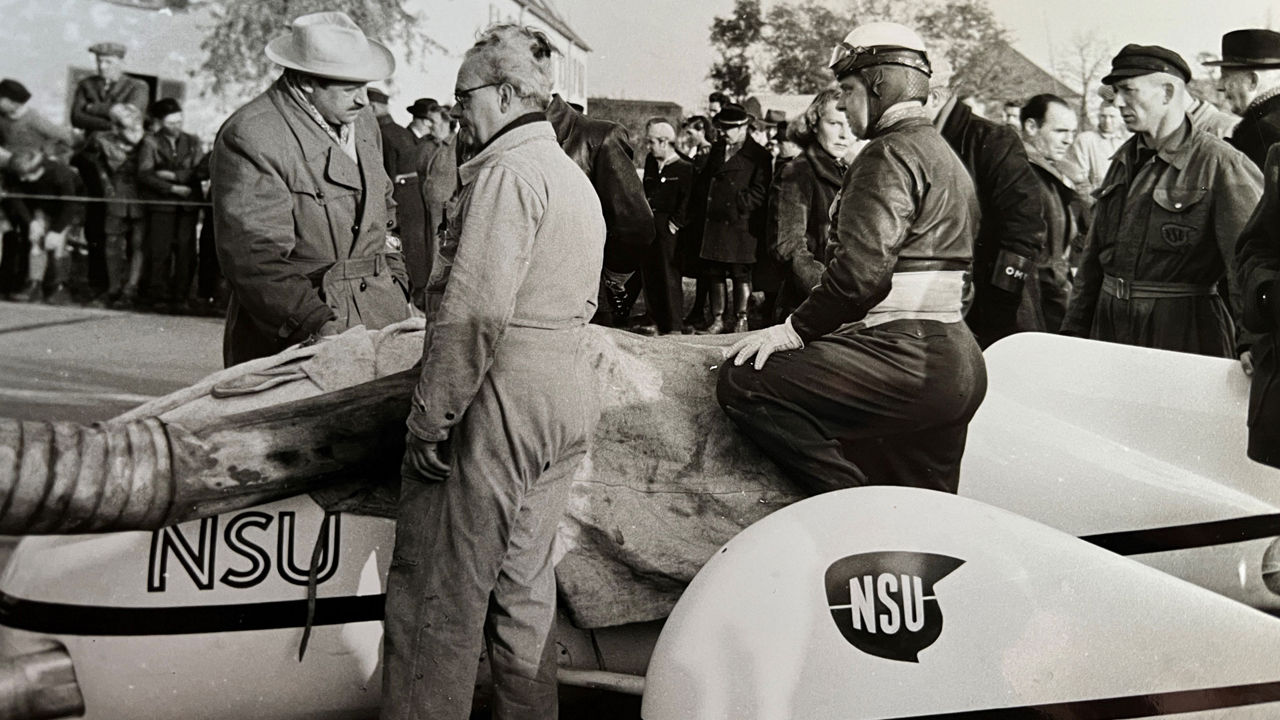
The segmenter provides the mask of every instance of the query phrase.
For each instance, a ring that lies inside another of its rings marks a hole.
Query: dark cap
[[[114,42],[101,42],[90,46],[88,49],[92,53],[99,56],[115,56],[123,59],[126,54],[126,47],[122,44]]]
[[[443,111],[445,109],[433,98],[418,98],[412,105],[405,108],[414,118],[426,118],[430,113]]]
[[[713,121],[717,126],[726,127],[734,127],[744,125],[748,123],[750,116],[743,107],[737,104],[731,103],[723,106],[719,112],[714,116]]]
[[[389,96],[384,91],[374,88],[367,88],[367,96],[370,102],[373,102],[386,104],[389,100]]]
[[[1160,72],[1180,77],[1185,82],[1191,80],[1191,72],[1188,65],[1178,53],[1163,47],[1128,44],[1113,58],[1111,71],[1101,82],[1107,85],[1113,85],[1126,78],[1135,77]]]
[[[148,109],[148,113],[152,118],[161,119],[173,114],[182,112],[182,108],[180,104],[176,99],[170,98],[162,98],[152,103]]]
[[[1203,62],[1207,66],[1219,66],[1229,68],[1280,68],[1280,32],[1263,29],[1242,29],[1229,32],[1224,35],[1221,42],[1222,60]]]
[[[25,103],[30,99],[31,94],[23,84],[15,80],[8,78],[4,78],[0,83],[0,96],[20,104]]]

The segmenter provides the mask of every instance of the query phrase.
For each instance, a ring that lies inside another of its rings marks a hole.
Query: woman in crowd
[[[777,302],[776,317],[764,319],[770,323],[781,322],[808,297],[810,290],[817,284],[825,266],[824,255],[825,240],[830,223],[830,208],[840,188],[846,162],[854,140],[844,113],[836,108],[839,89],[828,89],[819,93],[795,125],[795,139],[802,150],[794,159],[782,165],[770,191],[767,233],[768,244],[773,256],[783,264],[784,275]]]

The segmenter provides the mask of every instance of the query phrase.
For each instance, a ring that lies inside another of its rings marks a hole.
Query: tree
[[[720,58],[711,68],[708,77],[714,81],[718,89],[726,91],[736,98],[746,96],[749,92],[752,80],[751,55],[754,47],[761,41],[765,24],[759,0],[735,0],[734,12],[728,19],[717,16],[713,20],[710,36],[711,43],[720,52]]]
[[[417,18],[403,9],[400,0],[225,0],[212,10],[215,24],[201,46],[207,54],[200,70],[211,79],[210,90],[215,94],[224,94],[246,85],[260,85],[277,72],[276,67],[265,57],[263,50],[269,40],[284,33],[290,19],[306,13],[337,10],[347,13],[367,36],[383,41],[392,40],[400,41],[406,49],[408,59],[425,47],[437,45],[415,29]]]
[[[766,75],[773,92],[805,94],[815,93],[831,83],[832,77],[827,67],[831,49],[840,42],[850,26],[848,19],[839,15],[817,0],[807,0],[797,5],[779,3],[769,10],[764,37],[771,51],[771,60],[766,69]]]
[[[1096,83],[1108,68],[1114,43],[1094,28],[1087,31],[1078,31],[1072,35],[1065,49],[1060,55],[1054,52],[1054,61],[1055,69],[1065,81],[1071,84],[1078,84],[1081,90],[1081,96],[1077,113],[1082,127],[1087,127],[1089,123],[1089,99]]]

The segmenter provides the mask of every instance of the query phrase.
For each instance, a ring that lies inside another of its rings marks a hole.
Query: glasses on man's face
[[[457,104],[465,106],[468,102],[472,93],[488,87],[495,87],[501,85],[501,82],[493,82],[466,89],[454,91],[454,97]]]

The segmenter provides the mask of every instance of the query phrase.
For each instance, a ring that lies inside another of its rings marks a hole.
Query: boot
[[[54,255],[49,271],[52,276],[49,280],[49,284],[53,291],[46,296],[46,303],[53,305],[67,305],[72,303],[72,297],[68,285],[71,270],[70,266],[71,260],[70,256],[62,256]]]
[[[704,329],[696,330],[694,334],[721,334],[724,330],[724,313],[726,305],[726,292],[724,283],[718,281],[710,283],[708,294],[710,310],[712,317],[711,323]]]
[[[731,331],[736,333],[747,332],[749,328],[748,313],[752,290],[750,282],[745,280],[740,280],[735,283],[734,294],[734,311],[736,318]]]

